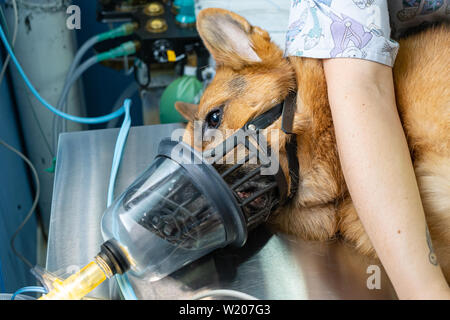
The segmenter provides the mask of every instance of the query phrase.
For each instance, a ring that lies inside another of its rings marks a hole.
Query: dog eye
[[[206,121],[208,128],[213,128],[215,129],[219,127],[221,123],[222,117],[223,111],[222,113],[222,108],[221,108],[211,111],[206,117]]]

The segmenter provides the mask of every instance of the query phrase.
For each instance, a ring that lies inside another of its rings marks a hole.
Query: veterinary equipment
[[[189,300],[198,295],[217,289],[239,290],[261,299],[393,299],[395,295],[389,280],[379,262],[356,254],[351,247],[338,241],[322,242],[303,241],[292,236],[275,232],[263,224],[252,231],[245,245],[240,248],[231,246],[216,250],[158,281],[153,282],[145,281],[128,272],[128,278],[139,300],[167,300],[176,299]],[[66,133],[61,135],[58,151],[57,168],[55,175],[55,192],[53,197],[47,256],[45,268],[63,279],[91,261],[98,252],[103,240],[101,230],[102,215],[107,205],[106,197],[110,167],[114,150],[119,129],[111,129]],[[150,163],[158,154],[158,146],[161,140],[171,135],[174,130],[184,128],[182,124],[166,124],[153,126],[139,126],[131,128],[115,186],[117,198],[147,169]],[[122,298],[115,281],[108,280],[88,295],[89,298],[111,300]],[[368,290],[366,284],[368,278],[373,279],[371,265],[380,266],[381,290]]]
[[[289,198],[286,180],[278,162],[278,157],[271,154],[262,131],[283,115],[283,120],[288,122],[289,109],[294,105],[292,95],[287,98],[288,103],[281,103],[249,122],[221,144],[202,153],[184,143],[166,139],[160,143],[157,157],[150,166],[105,212],[102,219],[102,235],[106,241],[101,249],[109,254],[98,254],[93,262],[65,281],[55,285],[55,289],[42,299],[80,298],[109,277],[126,272],[130,268],[133,274],[146,280],[154,281],[158,280],[216,249],[231,245],[239,247],[246,243],[248,232],[266,220],[270,213]],[[222,160],[232,152],[237,152],[240,146],[247,150],[243,159],[221,171]],[[244,174],[233,175],[254,158],[257,160],[251,171]],[[297,186],[291,186],[290,193],[295,192]],[[107,252],[103,248],[112,248]]]
[[[118,140],[118,148],[115,153],[115,157],[118,153],[118,160],[114,159],[113,164],[113,170],[118,168],[119,165],[124,143],[130,126],[129,111],[131,101],[129,100],[125,101],[124,106],[118,110],[106,116],[90,118],[86,118],[67,114],[54,107],[50,104],[42,97],[31,83],[15,56],[3,30],[3,29],[0,25],[0,37],[4,45],[16,67],[19,73],[32,93],[39,101],[44,106],[55,114],[66,119],[74,122],[92,124],[106,122],[125,113],[125,119]],[[139,42],[128,41],[119,46],[97,56],[84,63],[80,68],[75,70],[74,75],[70,78],[68,87],[74,82],[79,75],[92,64],[91,61],[100,61],[112,58],[124,56],[135,53],[139,46]],[[131,32],[129,26],[125,26],[124,31],[119,29],[119,34],[126,32]],[[64,101],[64,92],[61,100]],[[31,210],[29,215],[32,215],[33,210]],[[113,183],[116,180],[112,178]]]
[[[175,102],[180,101],[191,103],[198,104],[203,92],[203,84],[197,79],[196,74],[197,69],[196,62],[196,54],[188,54],[188,62],[184,67],[184,75],[173,81],[163,92],[160,101],[160,106],[159,110],[161,123],[169,123],[184,122],[186,121],[182,116],[175,108]],[[194,60],[190,64],[189,60]]]
[[[40,300],[78,300],[82,298],[105,280],[116,274],[122,274],[129,269],[129,261],[120,247],[115,241],[106,241],[101,247],[100,251],[93,261],[78,272],[63,281],[56,279],[52,284],[52,290],[47,294],[41,297]]]

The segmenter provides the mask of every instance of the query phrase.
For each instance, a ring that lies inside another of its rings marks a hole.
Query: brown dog
[[[300,183],[299,191],[290,204],[278,210],[272,217],[271,221],[279,230],[307,239],[325,241],[338,235],[351,243],[363,254],[375,256],[375,252],[352,204],[340,166],[327,94],[327,88],[321,60],[297,57],[283,58],[283,52],[271,41],[267,32],[251,25],[241,16],[222,9],[206,9],[199,13],[197,26],[202,39],[218,65],[216,76],[204,93],[199,106],[182,103],[176,105],[179,112],[189,121],[188,131],[193,131],[192,120],[210,122],[211,111],[221,107],[224,111],[212,124],[221,130],[241,128],[245,123],[284,100],[290,91],[297,91],[297,107],[294,123],[294,131],[297,135]],[[450,64],[450,26],[441,26],[411,37],[400,42],[400,49],[394,69],[395,88],[398,107],[408,139],[429,227],[435,250],[446,277],[450,283],[450,92],[448,88]],[[285,150],[286,135],[280,130],[280,163],[286,177],[290,180]],[[270,127],[280,129],[280,119]]]

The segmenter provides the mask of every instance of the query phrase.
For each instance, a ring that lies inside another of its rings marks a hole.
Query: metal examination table
[[[156,282],[144,282],[130,275],[130,280],[139,299],[188,299],[198,293],[213,289],[235,289],[255,296],[261,299],[396,299],[395,293],[379,261],[370,260],[357,254],[351,247],[336,240],[326,243],[306,242],[284,235],[274,234],[264,226],[252,232],[247,243],[242,249],[226,248],[211,254]],[[106,206],[107,189],[114,147],[118,129],[101,130],[67,133],[61,135],[58,149],[48,246],[46,269],[57,274],[66,276],[91,261],[98,252],[101,242],[100,221]],[[152,162],[160,139],[171,135],[173,129],[180,128],[180,124],[135,127],[131,129],[116,184],[116,197]],[[93,292],[89,297],[103,299],[119,299],[115,281],[108,281]],[[368,289],[367,283],[374,267],[369,266],[378,266],[380,270],[380,289]]]

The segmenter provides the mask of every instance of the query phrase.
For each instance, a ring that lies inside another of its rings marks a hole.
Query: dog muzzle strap
[[[294,120],[296,108],[297,96],[297,92],[290,92],[282,103],[277,105],[248,123],[244,127],[248,129],[250,125],[257,130],[266,128],[277,120],[281,115],[282,121],[281,126],[281,130],[285,133],[291,136],[285,146],[288,163],[290,182],[289,194],[287,195],[286,199],[283,199],[282,204],[292,199],[297,193],[299,186],[299,165],[297,153],[298,148],[297,141],[297,137],[294,132]]]

